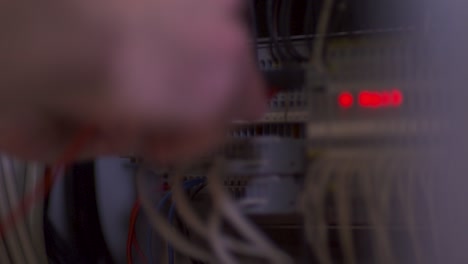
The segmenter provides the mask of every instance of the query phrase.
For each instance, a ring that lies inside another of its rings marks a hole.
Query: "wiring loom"
[[[4,248],[3,243],[0,244],[1,248],[1,254],[0,258],[2,259],[9,255],[17,262],[21,263],[23,256],[18,250],[22,247],[26,249],[25,256],[28,260],[35,259],[35,250],[29,247],[29,239],[25,232],[25,218],[34,207],[37,202],[43,199],[48,194],[57,178],[63,174],[59,173],[61,169],[75,159],[82,150],[85,145],[94,134],[94,127],[87,127],[78,132],[70,145],[66,149],[56,162],[52,170],[47,170],[46,175],[39,183],[34,186],[33,190],[23,196],[22,200],[16,201],[15,198],[16,194],[10,190],[9,194],[12,204],[11,208],[4,204],[5,200],[3,198],[1,206],[2,211],[0,225],[0,241],[9,241],[9,254],[2,252]],[[2,157],[3,176],[7,189],[12,189],[13,180],[13,169],[7,158]],[[15,233],[16,229],[20,231],[19,235],[20,239],[18,242],[15,242]],[[38,243],[38,238],[35,238],[36,243]]]

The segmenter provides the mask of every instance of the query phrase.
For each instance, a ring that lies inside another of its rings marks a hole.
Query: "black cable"
[[[282,5],[280,9],[280,16],[279,20],[281,25],[281,33],[286,51],[291,58],[300,63],[307,59],[299,53],[293,43],[291,37],[291,30],[292,10],[293,4],[292,0],[283,0]]]
[[[307,40],[307,45],[309,52],[309,58],[312,54],[313,40],[312,34],[313,36],[315,25],[314,20],[315,14],[314,1],[312,0],[307,0],[307,6],[306,6],[303,30]]]
[[[286,56],[282,53],[281,46],[278,39],[277,28],[277,23],[275,14],[278,9],[279,0],[267,0],[266,8],[267,24],[268,31],[270,38],[270,52],[273,59],[277,62],[283,62],[286,60]]]
[[[88,162],[73,165],[67,172],[68,174],[65,179],[67,192],[69,196],[69,202],[67,209],[68,220],[71,225],[72,237],[76,245],[76,249],[81,255],[87,259],[87,263],[113,263],[103,233],[101,226],[97,204],[97,198],[95,182],[95,171],[94,162]]]
[[[284,47],[285,53],[288,57],[288,61],[295,59],[294,58],[294,52],[292,52],[290,42],[289,44],[290,39],[287,35],[289,30],[288,28],[290,25],[289,20],[290,10],[291,4],[290,6],[290,1],[286,0],[278,0],[278,6],[276,16],[277,25],[276,25],[279,33],[279,37],[283,40],[282,41]]]
[[[46,242],[46,249],[49,260],[50,263],[59,264],[83,264],[87,263],[86,260],[82,259],[80,254],[63,238],[55,228],[48,217],[44,222],[44,234]]]
[[[258,62],[258,53],[257,42],[259,34],[256,11],[256,1],[254,0],[249,0],[249,5],[250,17],[252,32],[252,37],[253,47],[254,53]]]
[[[49,263],[54,264],[83,264],[87,263],[75,249],[74,245],[62,237],[56,229],[48,216],[50,200],[50,195],[46,195],[44,202],[43,215],[43,229],[46,248],[46,252],[48,257]]]

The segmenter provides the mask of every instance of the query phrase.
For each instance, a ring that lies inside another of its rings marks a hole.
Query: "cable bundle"
[[[64,152],[58,159],[51,170],[46,170],[41,166],[37,164],[29,164],[20,162],[5,156],[0,156],[0,263],[48,263],[45,247],[43,228],[43,198],[48,194],[57,178],[63,174],[58,173],[79,155],[85,145],[94,134],[94,127],[85,127],[77,133],[70,145],[66,148]]]
[[[270,41],[270,54],[274,61],[287,64],[296,63],[301,63],[306,61],[306,57],[299,52],[293,44],[291,38],[291,26],[292,14],[293,0],[268,0],[266,3],[266,13],[267,25]]]
[[[4,233],[3,239],[0,239],[0,263],[47,263],[47,258],[43,228],[43,203],[38,201],[26,215],[25,219],[20,219],[15,226]],[[0,218],[5,219],[11,211],[18,207],[23,198],[23,194],[32,192],[37,183],[42,180],[44,173],[44,167],[34,163],[19,162],[4,155],[0,157]]]
[[[170,246],[168,252],[169,263],[173,263],[173,248],[193,259],[211,263],[221,263],[232,264],[237,263],[237,256],[245,256],[268,260],[271,263],[289,263],[293,261],[274,245],[243,216],[240,207],[253,203],[258,203],[263,201],[242,201],[238,203],[223,191],[224,187],[220,178],[223,171],[223,161],[217,161],[207,177],[207,187],[213,201],[213,208],[207,221],[203,221],[197,214],[190,204],[185,191],[193,186],[183,180],[183,171],[176,172],[172,178],[172,191],[168,195],[172,195],[174,206],[169,207],[169,222],[159,212],[169,197],[165,196],[156,211],[147,192],[142,168],[137,174],[136,178],[139,201],[149,220],[151,226]],[[278,61],[302,63],[307,59],[292,45],[291,38],[290,21],[292,5],[292,0],[267,0],[266,9],[268,28],[270,35],[270,49],[272,57]],[[317,27],[317,33],[309,61],[311,71],[324,74],[323,56],[324,42],[333,6],[333,0],[326,0],[323,4]],[[171,221],[174,215],[175,209],[182,220],[190,230],[208,242],[211,251],[193,243],[171,225]],[[244,239],[238,239],[222,234],[222,224],[225,219],[240,235]],[[311,15],[312,5],[308,5],[306,14]],[[255,5],[251,4],[252,17],[254,17]],[[253,23],[254,31],[258,27]],[[310,22],[310,17],[304,20]],[[129,237],[130,242],[134,239]],[[310,27],[309,23],[305,27]]]
[[[176,173],[172,180],[173,185],[172,194],[175,207],[181,219],[188,227],[192,231],[207,241],[212,250],[207,250],[192,243],[188,240],[166,221],[153,207],[150,199],[146,193],[143,175],[141,171],[137,175],[137,187],[141,204],[150,221],[151,226],[175,249],[187,256],[197,260],[212,263],[237,263],[235,258],[236,254],[253,257],[266,259],[271,263],[291,263],[290,258],[280,251],[243,216],[238,205],[224,192],[222,183],[219,178],[223,167],[222,162],[217,162],[207,177],[208,189],[212,197],[214,207],[209,218],[208,222],[203,222],[190,205],[187,197],[185,191],[188,187],[187,182],[184,186],[182,173]],[[228,237],[222,233],[221,224],[223,219],[226,219],[240,234],[245,240],[240,240]],[[170,210],[170,215],[174,212]]]
[[[430,197],[431,181],[430,173],[415,170],[412,163],[412,156],[402,152],[374,153],[370,151],[366,153],[346,152],[327,153],[311,164],[305,183],[303,211],[304,215],[307,240],[319,264],[330,264],[336,262],[336,256],[341,255],[345,263],[353,264],[362,262],[383,263],[426,263],[433,257],[421,253],[428,251],[432,232],[431,225],[433,217],[432,208],[433,202]],[[332,252],[331,240],[338,242],[340,253]],[[362,252],[364,245],[357,246],[361,243],[369,243]],[[360,203],[361,209],[355,206]]]

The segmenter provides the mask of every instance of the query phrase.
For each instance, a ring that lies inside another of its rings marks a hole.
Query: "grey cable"
[[[228,249],[222,234],[221,223],[222,220],[219,208],[215,208],[212,213],[209,219],[208,235],[210,239],[210,243],[212,248],[219,263],[228,264],[235,264],[237,263],[232,255],[228,250]]]
[[[180,216],[189,227],[195,232],[202,237],[206,238],[209,233],[209,230],[205,223],[202,222],[199,216],[198,216],[190,205],[190,203],[186,195],[182,184],[183,176],[183,172],[179,171],[174,174],[172,182],[173,200],[177,209],[177,211]],[[266,256],[260,251],[254,245],[227,237],[223,238],[223,243],[230,249],[238,253],[253,256],[262,257]],[[208,177],[217,177],[217,175],[213,175],[219,171],[215,166],[208,173]]]
[[[6,156],[2,156],[1,159],[3,173],[6,190],[11,209],[16,208],[19,204],[19,198],[18,189],[16,185],[15,176],[15,172],[13,164],[14,161]],[[16,226],[20,243],[23,250],[23,254],[27,263],[36,263],[36,258],[35,253],[30,239],[28,235],[26,222],[24,218],[19,219]]]
[[[344,258],[346,263],[351,264],[356,264],[355,250],[353,245],[352,216],[352,202],[350,201],[352,198],[350,190],[353,175],[349,175],[353,173],[352,165],[354,164],[351,160],[340,162],[339,160],[336,164],[341,164],[339,171],[338,176],[336,180],[337,186],[336,190],[334,192],[335,199],[335,203],[337,210],[338,222],[341,227],[339,232],[342,248]]]
[[[42,199],[34,199],[37,201],[31,209],[28,220],[29,231],[34,248],[38,257],[38,263],[47,263],[48,259],[46,251],[45,240],[43,229],[43,216],[44,204]],[[31,193],[35,187],[41,179],[43,175],[44,170],[43,166],[36,163],[31,163],[26,165],[26,180],[25,193]]]
[[[325,199],[332,172],[334,169],[334,163],[328,162],[327,163],[326,158],[321,158],[315,163],[310,165],[307,171],[305,186],[305,203],[304,213],[306,237],[311,247],[312,247],[316,254],[320,264],[329,264],[333,263],[328,245],[329,241],[328,234],[328,229],[324,209],[325,203]],[[313,182],[315,178],[319,178],[317,182]],[[316,230],[313,229],[315,225]]]
[[[380,260],[386,263],[394,263],[391,258],[392,258],[391,249],[391,245],[389,245],[388,236],[386,232],[385,227],[383,223],[383,218],[379,212],[379,208],[380,202],[375,191],[375,186],[373,186],[373,175],[375,166],[370,168],[372,169],[366,168],[360,171],[363,175],[360,181],[361,186],[367,206],[368,212],[367,212],[370,223],[374,226],[376,241],[377,254],[380,256]]]
[[[388,233],[388,228],[389,224],[388,220],[390,216],[389,213],[391,191],[394,183],[392,180],[394,179],[394,175],[391,169],[387,169],[385,172],[384,177],[378,173],[375,174],[376,180],[381,180],[379,187],[379,196],[378,198],[380,211],[379,215],[382,219],[380,222],[382,227],[386,232],[387,237],[387,241],[385,250],[389,249],[387,254],[391,256],[386,258],[387,263],[397,263],[392,247],[391,237]],[[395,161],[389,157],[383,156],[380,164],[376,168],[378,172],[382,171],[381,168],[390,166],[393,166],[389,168],[395,167]]]
[[[5,243],[1,238],[0,240],[0,263],[11,263],[8,257],[8,254],[7,249]],[[1,200],[4,197],[0,197]]]
[[[230,222],[232,226],[236,228],[242,236],[255,245],[262,251],[266,253],[265,254],[272,263],[292,263],[292,259],[275,246],[242,215],[232,198],[224,192],[222,183],[219,174],[220,173],[212,173],[208,179],[208,188],[213,197],[213,200],[222,211],[224,218]],[[218,172],[224,167],[223,161],[221,159],[216,162],[216,167]]]
[[[8,256],[7,248],[5,242],[1,237],[0,240],[0,263],[11,263]],[[0,201],[6,201],[6,197],[3,197],[4,192],[0,189]],[[2,217],[2,213],[0,211],[0,224],[2,224],[1,221]],[[1,173],[0,176],[1,178]]]
[[[17,236],[17,232],[16,228],[11,228],[7,230],[4,230],[3,237],[11,257],[11,263],[27,263],[23,257],[21,246]],[[8,203],[7,197],[3,197],[0,200],[0,217],[1,221],[8,220],[6,217],[9,217],[10,211],[11,209]],[[8,191],[5,185],[5,175],[3,169],[0,169],[0,193],[7,195]],[[1,163],[0,162],[0,167],[3,167]],[[1,158],[4,158],[3,154]],[[1,223],[4,224],[5,222]]]
[[[406,220],[408,227],[408,232],[410,237],[411,237],[415,260],[414,261],[415,264],[423,264],[423,256],[417,229],[416,224],[417,226],[416,216],[415,214],[416,210],[414,202],[411,195],[415,195],[413,191],[415,188],[417,181],[415,173],[411,169],[408,171],[408,175],[398,175],[397,182],[398,186],[399,194],[403,215],[406,215]]]
[[[165,217],[161,216],[154,208],[145,188],[146,188],[144,181],[143,169],[139,168],[136,175],[136,184],[138,195],[142,208],[147,216],[151,227],[165,240],[180,252],[195,259],[207,262],[213,263],[212,254],[193,244],[182,235],[170,224],[166,221]]]
[[[208,222],[209,224],[209,235],[212,248],[219,262],[225,264],[233,264],[237,263],[234,258],[234,256],[230,253],[225,240],[222,235],[222,217],[220,213],[220,208],[214,208]],[[267,202],[264,200],[244,200],[239,203],[239,206],[244,207],[261,204],[265,204]]]
[[[24,195],[25,188],[26,174],[25,168],[26,166],[25,162],[20,161],[16,159],[10,159],[12,160],[13,172],[17,193],[17,197],[23,197]]]

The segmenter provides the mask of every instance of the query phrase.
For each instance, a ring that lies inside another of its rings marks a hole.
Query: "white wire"
[[[214,203],[222,210],[223,215],[239,232],[242,236],[255,245],[259,250],[264,252],[264,253],[272,263],[292,263],[292,259],[276,247],[244,217],[237,207],[235,202],[224,192],[222,183],[218,173],[209,174],[208,183],[208,187],[213,198]],[[215,161],[220,164],[215,167],[219,169],[222,167],[223,160]]]
[[[23,257],[22,251],[18,239],[16,232],[16,228],[8,228],[10,229],[5,229],[3,234],[5,241],[7,247],[11,257],[11,263],[26,263]],[[0,193],[5,195],[0,201],[0,221],[3,220],[3,225],[8,221],[7,216],[8,218],[11,210],[12,210],[9,206],[7,197],[6,196],[8,191],[5,185],[5,174],[2,168],[0,171]]]
[[[355,164],[350,160],[344,161],[340,163],[338,175],[336,181],[337,187],[334,193],[335,199],[335,203],[337,210],[337,214],[339,227],[339,231],[343,254],[345,261],[345,263],[354,264],[356,263],[356,258],[354,252],[355,252],[353,244],[352,217],[351,205],[353,197],[350,194],[350,180],[352,183],[353,171],[352,165]]]
[[[435,259],[435,263],[439,263],[439,258],[440,256],[438,242],[437,236],[438,237],[437,231],[434,227],[435,217],[435,208],[434,210],[435,202],[435,195],[433,195],[434,191],[434,179],[435,175],[438,175],[439,171],[430,170],[432,171],[422,171],[421,173],[426,176],[423,178],[425,179],[424,184],[425,188],[423,188],[423,194],[425,199],[423,199],[427,202],[428,216],[428,221],[430,224],[430,241],[432,241],[434,248],[434,253],[433,255]]]
[[[210,217],[209,222],[208,235],[210,239],[210,243],[212,248],[219,263],[228,264],[236,264],[237,262],[229,251],[229,250],[222,235],[221,224],[221,220],[222,220],[219,208],[214,208]]]
[[[311,59],[312,65],[319,74],[325,74],[325,68],[323,60],[323,54],[325,42],[328,26],[331,16],[334,0],[324,0],[319,19],[316,32],[317,36],[314,44],[313,51],[313,55]]]
[[[229,249],[226,244],[226,240],[222,238],[221,220],[222,220],[219,208],[215,207],[213,210],[211,215],[209,219],[209,236],[212,248],[219,262],[225,264],[233,264],[237,263],[232,255],[229,251]],[[256,206],[267,203],[264,199],[246,199],[248,200],[243,200],[239,202],[239,206],[243,207],[247,207],[255,205]]]
[[[305,187],[305,200],[306,207],[304,210],[306,237],[310,245],[314,248],[320,264],[332,264],[331,256],[328,245],[328,228],[324,213],[325,199],[325,195],[328,190],[328,186],[331,175],[335,167],[335,163],[327,162],[326,159],[321,159],[313,164],[312,163],[308,169]],[[308,204],[312,203],[312,210],[309,210]],[[318,182],[314,183],[314,178],[318,177]],[[317,230],[317,235],[313,234],[315,229]]]
[[[12,169],[14,177],[16,189],[17,191],[17,197],[20,197],[24,196],[25,176],[25,168],[26,164],[24,162],[18,161],[20,160],[10,158],[12,163]]]
[[[42,199],[35,199],[36,201],[35,205],[31,209],[28,220],[28,225],[31,238],[38,257],[38,263],[47,263],[48,259],[46,251],[45,240],[43,229],[43,216],[44,204]],[[26,171],[26,184],[25,193],[31,193],[42,177],[44,170],[43,166],[36,163],[27,164]]]
[[[202,221],[190,205],[182,185],[183,176],[183,172],[177,172],[174,176],[172,182],[173,186],[172,190],[173,192],[172,196],[179,215],[190,228],[195,232],[202,237],[206,238],[210,232],[206,225]],[[224,244],[231,250],[238,253],[252,256],[261,257],[265,257],[262,251],[260,251],[251,244],[238,240],[228,237],[224,237],[220,239],[222,239]],[[218,175],[213,175],[219,171],[219,164],[215,164],[208,173],[208,177],[215,177]]]
[[[7,250],[8,250],[4,241],[3,238],[0,238],[0,263],[10,263]],[[1,182],[0,184],[0,225],[2,224],[1,220],[3,219],[3,214],[1,213],[3,206],[1,205],[2,201],[6,201],[8,199],[2,195],[6,194],[5,193],[2,189],[3,184]],[[0,173],[0,178],[4,176],[2,175],[4,174]],[[1,178],[0,181],[2,181]],[[6,236],[6,234],[3,235]]]
[[[5,156],[2,156],[1,159],[2,166],[5,184],[7,196],[10,203],[10,208],[15,208],[19,205],[19,201],[21,197],[18,196],[18,189],[16,185],[15,175],[14,170],[13,164],[13,160]],[[35,263],[36,258],[34,250],[31,241],[28,236],[27,230],[27,226],[24,218],[20,218],[22,219],[18,219],[16,226],[20,243],[23,250],[23,254],[27,263]]]
[[[161,216],[154,208],[145,188],[144,176],[143,169],[139,168],[137,172],[136,177],[136,186],[141,205],[148,218],[149,222],[152,227],[159,235],[176,249],[182,253],[193,258],[203,261],[213,263],[213,259],[210,253],[193,244],[178,232],[166,221],[165,217]]]
[[[379,212],[379,206],[380,202],[378,198],[379,197],[375,197],[375,186],[373,186],[373,173],[376,173],[374,165],[371,169],[368,169],[368,166],[363,166],[362,172],[363,176],[360,181],[367,205],[369,219],[375,230],[377,248],[377,252],[380,256],[379,262],[388,263],[393,263],[392,259],[391,248],[386,230],[384,224],[383,225],[384,220],[382,216]]]
[[[420,245],[420,241],[416,227],[417,223],[416,220],[414,204],[412,198],[411,200],[411,195],[417,195],[413,191],[415,187],[417,180],[415,175],[411,168],[410,168],[407,175],[399,175],[398,184],[399,194],[401,206],[403,213],[406,217],[406,223],[407,221],[409,235],[411,239],[415,258],[414,262],[418,264],[423,263],[421,249]]]
[[[377,171],[374,176],[375,177],[382,180],[380,184],[376,190],[380,196],[378,198],[380,211],[379,215],[380,221],[380,227],[385,233],[385,249],[389,257],[384,256],[386,257],[385,263],[396,263],[395,259],[395,255],[393,254],[392,243],[388,228],[390,224],[388,220],[390,217],[390,204],[391,192],[393,184],[392,180],[393,180],[395,175],[392,170],[396,165],[394,159],[386,156],[380,157],[380,164],[376,167]],[[379,172],[384,171],[385,171],[382,176]],[[388,169],[384,169],[384,166],[388,167]]]
[[[0,263],[10,263],[7,250],[8,250],[6,246],[5,242],[1,237],[0,239]],[[1,201],[6,201],[6,197],[3,197],[4,193],[2,189],[0,188],[0,199],[0,203],[1,204]],[[1,219],[3,219],[3,217],[1,211],[2,211],[0,208],[0,226],[2,224]],[[0,182],[0,187],[3,185]],[[2,174],[0,174],[0,177],[2,177]],[[1,209],[3,207],[0,205],[0,206]],[[0,180],[1,181],[1,178]]]

